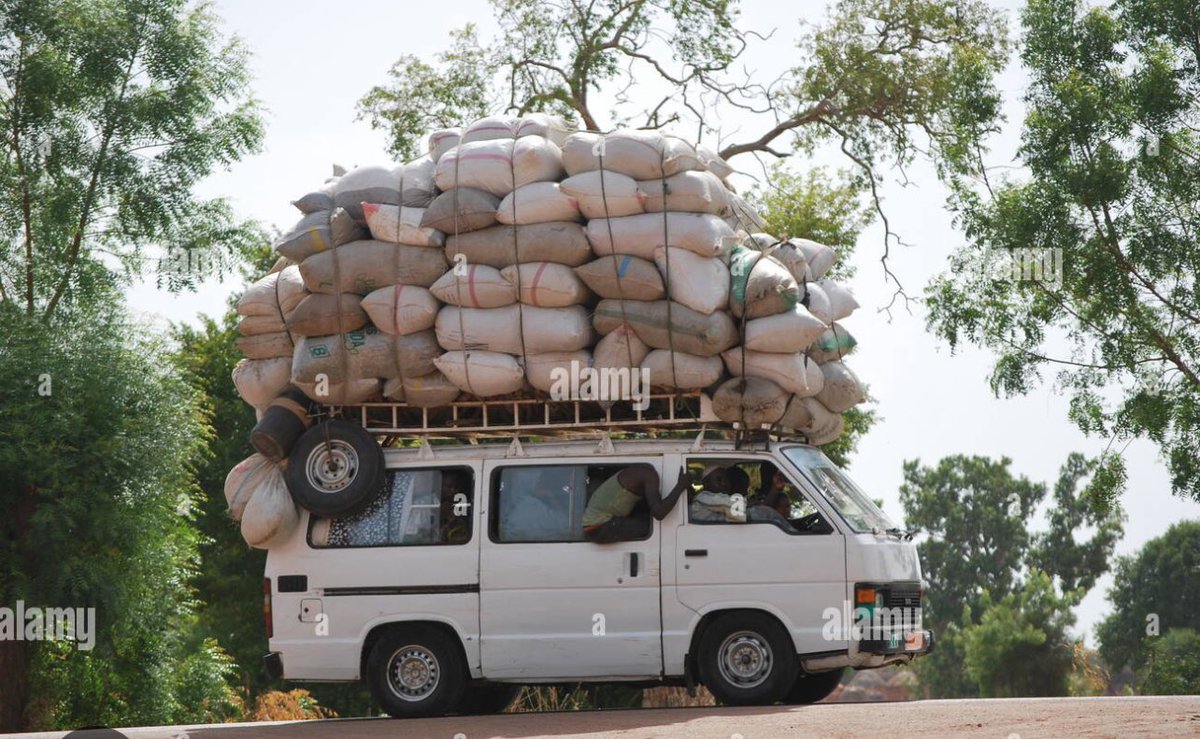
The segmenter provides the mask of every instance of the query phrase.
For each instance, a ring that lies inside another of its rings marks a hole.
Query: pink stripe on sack
[[[469,295],[473,305],[473,307],[479,308],[480,305],[476,295],[475,284],[476,265],[471,265],[468,274],[468,281]]]
[[[532,305],[539,306],[536,296],[536,293],[538,286],[543,274],[549,263],[547,262],[542,262],[536,272],[532,281],[530,289],[530,298]]]

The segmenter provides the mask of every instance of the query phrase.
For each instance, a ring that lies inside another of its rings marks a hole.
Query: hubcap
[[[749,631],[739,631],[726,638],[719,648],[717,663],[721,676],[729,683],[737,687],[747,689],[758,686],[766,680],[773,668],[773,654],[767,641],[759,634]]]
[[[310,453],[306,462],[306,475],[310,486],[325,493],[336,493],[347,487],[356,477],[359,467],[359,461],[357,453],[351,445],[341,440],[332,440],[320,444]]]
[[[409,645],[397,650],[390,658],[388,664],[388,684],[393,693],[403,700],[416,702],[426,698],[435,691],[440,681],[440,668],[436,657],[426,648],[416,645]]]

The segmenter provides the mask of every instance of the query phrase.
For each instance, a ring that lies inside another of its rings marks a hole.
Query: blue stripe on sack
[[[628,267],[632,263],[633,255],[626,255],[619,264],[617,273],[619,278],[623,278]]]

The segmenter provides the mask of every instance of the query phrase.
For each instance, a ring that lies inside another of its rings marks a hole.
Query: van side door
[[[603,482],[633,462],[653,464],[661,475],[661,463],[655,458],[604,458],[578,460],[507,460],[484,464],[486,530],[480,549],[480,642],[483,676],[495,680],[632,679],[655,677],[662,673],[660,602],[659,524],[649,519],[649,535],[643,540],[598,544],[583,539],[582,519],[589,495]]]

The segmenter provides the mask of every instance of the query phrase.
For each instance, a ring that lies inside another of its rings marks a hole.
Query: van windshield
[[[837,511],[852,529],[859,534],[875,530],[886,531],[897,527],[886,515],[861,489],[820,451],[810,447],[795,446],[783,449],[786,458],[799,468],[802,474]]]

